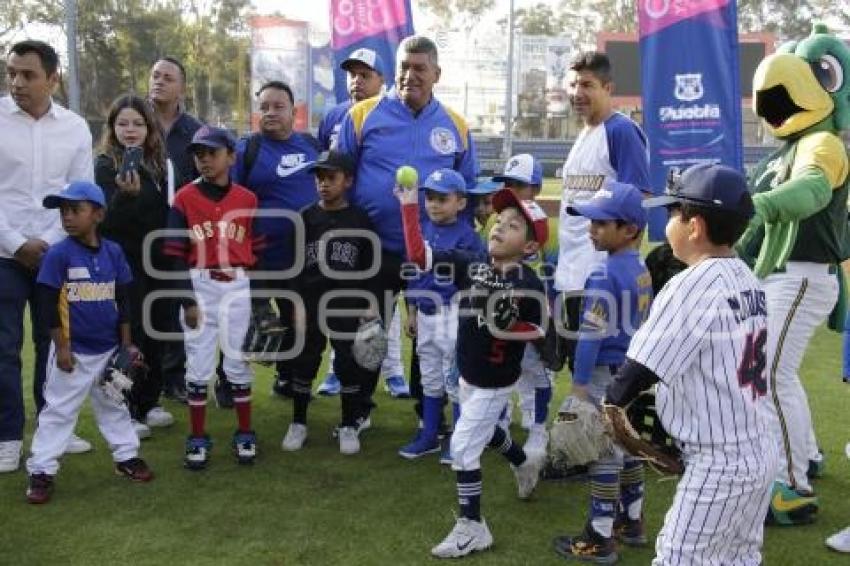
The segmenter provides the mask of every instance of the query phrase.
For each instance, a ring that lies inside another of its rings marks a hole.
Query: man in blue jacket
[[[438,101],[433,95],[433,88],[441,75],[436,44],[424,36],[410,36],[402,42],[397,50],[395,86],[381,96],[368,99],[354,104],[342,122],[337,143],[338,150],[351,155],[357,164],[356,181],[350,194],[352,203],[366,210],[377,230],[382,246],[381,266],[379,276],[384,296],[378,297],[385,321],[390,320],[395,296],[402,288],[401,266],[404,260],[404,245],[400,207],[394,193],[396,170],[404,164],[415,168],[420,179],[425,179],[432,172],[441,168],[452,168],[463,176],[469,189],[476,185],[477,163],[472,137],[464,118]],[[372,385],[364,393],[364,418],[368,415],[372,394],[378,375],[376,371]],[[471,211],[465,211],[465,215],[471,223]]]

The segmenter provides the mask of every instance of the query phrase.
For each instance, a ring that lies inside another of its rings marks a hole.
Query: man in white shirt
[[[572,330],[577,330],[581,292],[584,288],[586,279],[594,267],[605,262],[606,253],[596,251],[590,239],[587,218],[567,214],[567,208],[588,201],[609,181],[628,183],[647,193],[651,192],[649,178],[649,156],[646,136],[635,122],[621,113],[614,111],[611,99],[613,87],[610,62],[604,53],[587,52],[578,54],[570,64],[567,92],[572,109],[581,119],[584,125],[570,151],[563,168],[563,189],[559,225],[559,254],[554,286],[564,297],[567,325]],[[573,353],[568,348],[568,353],[571,363]]]
[[[39,410],[44,402],[42,394],[50,339],[47,329],[37,326],[39,304],[35,299],[35,276],[47,247],[65,237],[57,211],[45,209],[41,202],[46,195],[59,192],[71,180],[93,180],[92,138],[86,122],[80,117],[53,102],[51,95],[59,81],[58,56],[51,46],[39,41],[29,40],[17,43],[11,48],[6,63],[10,95],[0,98],[0,250],[0,473],[17,470],[21,451],[24,426],[21,349],[23,343],[25,307],[29,303],[36,357],[34,372],[34,396]]]

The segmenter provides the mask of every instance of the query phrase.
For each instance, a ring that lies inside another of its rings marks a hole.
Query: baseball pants
[[[834,274],[829,274],[829,265],[800,262],[788,262],[785,273],[772,274],[763,281],[766,294],[768,318],[767,369],[772,403],[766,403],[769,430],[773,430],[779,444],[780,463],[777,479],[798,490],[810,492],[811,486],[806,474],[809,460],[817,455],[817,448],[807,396],[800,380],[799,371],[807,346],[817,327],[825,321],[835,304],[838,294],[838,280]]]
[[[481,388],[470,384],[461,378],[459,384],[460,417],[455,426],[451,439],[452,468],[456,471],[480,470],[480,457],[492,438],[495,429],[514,389],[514,385],[501,388]]]
[[[764,518],[768,507],[772,484],[777,466],[775,443],[768,439],[754,442],[752,446],[741,445],[734,450],[726,450],[721,446],[709,446],[683,453],[686,464],[685,471],[678,485],[672,506],[668,511],[656,541],[656,556],[652,563],[655,566],[679,565],[756,566],[762,564],[761,550],[763,542]]]
[[[95,420],[102,435],[108,444],[115,462],[125,461],[138,455],[139,440],[131,423],[131,418],[127,407],[109,400],[97,384],[98,380],[103,373],[115,349],[99,354],[88,354],[74,353],[75,364],[72,372],[68,373],[56,367],[55,349],[51,346],[48,362],[48,373],[44,391],[46,404],[38,418],[38,424],[32,441],[30,458],[25,462],[29,474],[40,473],[55,475],[59,469],[59,459],[64,452],[75,428],[79,413],[86,398],[90,398]]]
[[[456,304],[439,307],[433,314],[426,314],[421,311],[417,313],[417,339],[416,346],[419,359],[423,394],[430,397],[442,398],[445,392],[451,400],[457,401],[457,389],[449,379],[455,365],[457,335],[458,325],[458,308]]]
[[[206,384],[215,373],[218,358],[216,352],[219,345],[224,353],[223,368],[228,380],[236,385],[247,384],[253,382],[253,371],[242,355],[242,346],[250,324],[251,312],[251,297],[249,280],[243,269],[233,269],[234,277],[230,282],[211,279],[209,270],[191,269],[190,274],[200,313],[199,327],[191,330],[184,325],[184,339],[187,360],[186,383]]]

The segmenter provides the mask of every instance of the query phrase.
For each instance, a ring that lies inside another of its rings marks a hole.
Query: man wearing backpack
[[[256,227],[258,234],[266,238],[261,260],[264,270],[279,272],[278,276],[294,265],[291,242],[294,235],[294,224],[289,218],[283,218],[279,211],[291,211],[295,217],[299,211],[317,200],[315,179],[307,166],[317,159],[321,149],[319,142],[311,134],[293,131],[295,116],[294,95],[289,85],[280,81],[270,81],[261,86],[257,93],[260,116],[260,131],[253,133],[239,141],[236,148],[236,162],[231,173],[232,180],[256,193],[259,203],[259,212]],[[286,362],[278,362],[274,390],[275,394],[286,395],[289,388]],[[292,329],[292,302],[278,298],[277,303],[283,323]],[[220,406],[228,406],[231,402],[226,382],[220,377],[216,387],[216,398]],[[267,289],[286,290],[286,281],[282,278],[262,282]],[[294,333],[288,332],[288,337],[292,340]],[[284,344],[285,350],[292,344]]]

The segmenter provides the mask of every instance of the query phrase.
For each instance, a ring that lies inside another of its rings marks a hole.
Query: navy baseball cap
[[[101,188],[97,185],[88,181],[74,181],[65,186],[60,193],[46,196],[43,200],[43,207],[50,209],[59,208],[64,201],[88,201],[102,208],[106,207],[105,197]]]
[[[499,182],[516,181],[530,185],[535,185],[535,171],[538,161],[530,154],[519,154],[509,158],[505,166],[504,172],[500,175],[494,176],[493,180]],[[539,168],[539,184],[542,184],[542,164]]]
[[[354,51],[340,64],[340,68],[347,71],[349,66],[353,63],[361,63],[372,69],[383,76],[383,61],[376,51],[366,48],[361,48]]]
[[[467,191],[465,179],[457,172],[451,169],[446,168],[442,168],[431,173],[419,188],[426,189],[445,194],[456,193],[462,196],[466,196]]]
[[[664,195],[644,200],[643,205],[646,208],[686,203],[708,208],[714,208],[738,214],[750,219],[756,211],[747,187],[746,179],[740,172],[727,166],[716,164],[697,164],[687,169],[680,175],[671,175]]]
[[[328,150],[321,153],[315,162],[308,167],[308,172],[313,173],[317,170],[321,169],[326,170],[337,170],[342,171],[348,175],[353,175],[355,171],[355,163],[349,155],[335,150]]]
[[[470,195],[486,195],[491,194],[503,188],[503,183],[497,182],[490,178],[480,178],[474,188],[466,190]]]
[[[227,129],[205,125],[196,131],[189,146],[191,152],[195,146],[201,146],[215,149],[224,148],[231,150],[235,148],[236,141]]]
[[[591,220],[606,221],[619,220],[636,225],[639,229],[643,229],[647,222],[647,214],[642,205],[643,201],[642,193],[633,185],[619,182],[610,182],[596,192],[592,199],[584,203],[572,205],[567,208],[567,213],[576,216],[582,216]]]

